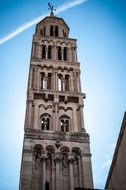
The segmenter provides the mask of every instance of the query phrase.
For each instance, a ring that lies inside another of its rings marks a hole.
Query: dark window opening
[[[53,25],[51,25],[50,28],[50,36],[53,36]]]
[[[66,75],[65,78],[65,91],[69,91],[69,76]]]
[[[59,34],[58,30],[58,26],[55,26],[55,36],[58,37],[58,32]]]
[[[43,30],[41,28],[40,33],[40,35],[43,36]]]
[[[51,50],[52,48],[49,44],[48,49],[48,59],[51,59]]]
[[[45,59],[46,57],[46,46],[44,45],[42,45],[42,58]]]
[[[64,47],[64,52],[63,57],[64,55],[64,61],[67,61],[67,47]]]
[[[45,26],[43,29],[43,34],[45,37],[46,30]]]
[[[45,185],[45,190],[49,190],[49,182],[46,182]]]
[[[51,73],[48,74],[48,75],[47,88],[47,89],[51,89]]]
[[[62,60],[61,48],[62,47],[58,46],[58,60]]]

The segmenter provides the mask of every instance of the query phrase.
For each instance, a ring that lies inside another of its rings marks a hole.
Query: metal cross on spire
[[[54,15],[54,12],[52,12],[57,10],[53,8],[55,7],[49,3],[48,4],[49,8],[47,9],[51,11],[50,15]]]

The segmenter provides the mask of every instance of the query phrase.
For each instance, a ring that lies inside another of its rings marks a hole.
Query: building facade
[[[35,33],[33,37],[31,57],[29,72],[27,95],[26,113],[25,122],[25,131],[23,148],[19,190],[74,190],[75,187],[93,188],[93,182],[91,160],[90,145],[89,136],[85,129],[83,111],[83,99],[85,98],[85,94],[81,92],[80,73],[80,65],[77,59],[77,48],[76,39],[69,38],[69,28],[63,19],[55,16],[51,12],[50,16],[45,17],[42,21],[37,24]]]
[[[120,190],[125,190],[126,188],[126,112],[125,112],[120,131],[116,146],[115,151],[113,157],[112,164],[111,164],[107,179],[105,187],[105,189]]]

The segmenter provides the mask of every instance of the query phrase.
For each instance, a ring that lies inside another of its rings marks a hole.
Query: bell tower
[[[35,33],[33,37],[31,57],[29,72],[26,109],[25,128],[24,140],[22,158],[20,180],[20,190],[73,190],[77,187],[93,188],[93,184],[91,158],[89,136],[85,129],[84,123],[83,106],[83,99],[85,98],[85,94],[81,92],[80,73],[80,64],[77,59],[77,48],[76,39],[69,38],[69,28],[63,19],[53,15],[53,7],[51,7],[51,14],[37,24]]]

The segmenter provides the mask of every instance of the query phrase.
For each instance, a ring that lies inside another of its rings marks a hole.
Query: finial
[[[50,15],[54,15],[54,12],[52,12],[57,10],[53,8],[55,7],[49,3],[48,4],[49,8],[47,9],[51,11]]]

